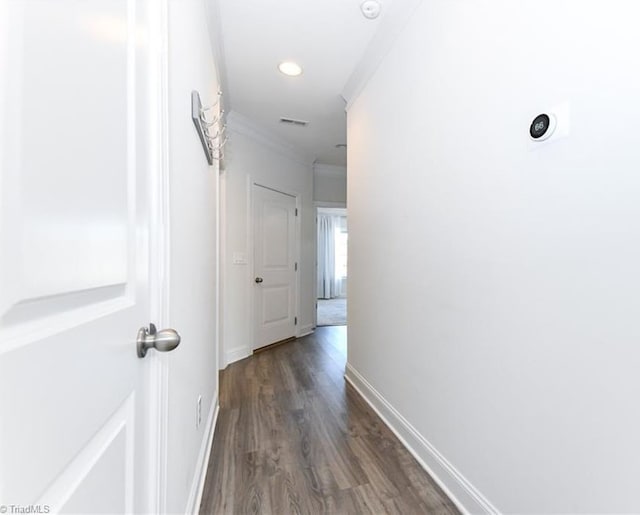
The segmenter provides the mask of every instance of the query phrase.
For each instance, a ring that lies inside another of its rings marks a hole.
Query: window
[[[348,234],[346,226],[346,217],[341,217],[341,222],[340,226],[336,227],[335,234],[335,274],[336,278],[347,278],[347,254]]]

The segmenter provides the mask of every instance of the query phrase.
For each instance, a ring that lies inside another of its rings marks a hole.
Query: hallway
[[[227,513],[405,513],[451,514],[458,511],[383,423],[343,378],[346,355],[346,327],[321,327],[313,334],[230,365],[221,375],[220,410],[200,513],[214,514]]]

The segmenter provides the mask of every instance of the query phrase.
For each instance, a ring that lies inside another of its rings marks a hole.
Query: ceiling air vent
[[[280,120],[281,123],[290,125],[303,127],[307,126],[309,122],[305,121],[288,118],[281,117]]]

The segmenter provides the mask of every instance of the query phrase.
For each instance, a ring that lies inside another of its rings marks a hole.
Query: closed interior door
[[[149,323],[149,180],[150,170],[148,93],[150,89],[147,3],[130,0],[59,0],[54,2],[27,0],[0,2],[0,483],[0,505],[38,505],[53,512],[114,513],[149,511],[148,456],[145,440],[154,436],[148,424],[145,374],[154,358],[138,359],[135,344],[138,327]]]
[[[254,233],[254,263],[255,337],[254,349],[266,346],[295,336],[296,316],[296,197],[254,184],[253,193]]]

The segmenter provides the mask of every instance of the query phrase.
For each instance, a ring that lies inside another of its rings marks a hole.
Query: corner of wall
[[[224,354],[225,359],[224,360],[223,368],[225,368],[229,365],[235,362],[246,358],[252,355],[252,351],[250,348],[245,346],[246,347],[238,347],[227,350]]]
[[[381,63],[393,45],[396,39],[413,15],[422,0],[396,0],[388,6],[388,11],[382,19],[379,27],[364,53],[362,58],[355,68],[345,85],[341,94],[346,103],[346,111],[362,91]]]

